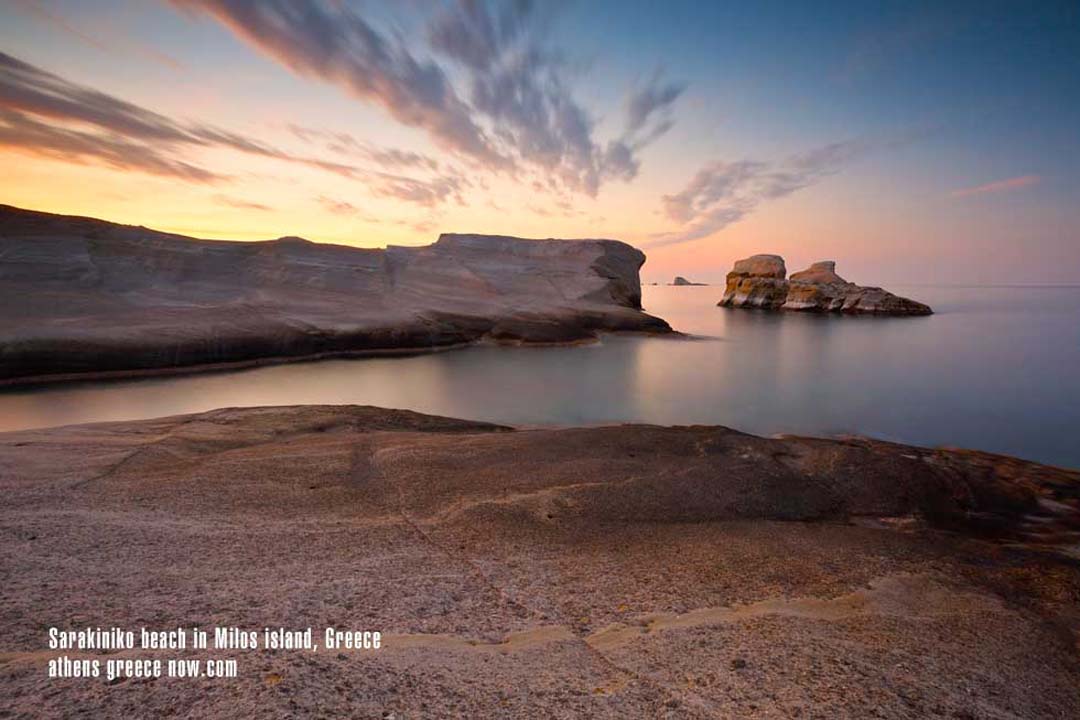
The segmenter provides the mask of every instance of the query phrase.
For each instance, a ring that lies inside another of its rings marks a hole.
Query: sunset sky
[[[649,256],[643,279],[667,282],[674,274],[720,282],[734,259],[757,252],[783,253],[792,271],[824,258],[837,260],[839,273],[857,282],[1052,283],[1080,282],[1080,5],[1076,2],[674,2],[428,2],[176,0],[3,0],[0,14],[0,202],[33,209],[87,215],[201,237],[249,240],[291,235],[351,245],[428,244],[441,232],[480,232],[536,237],[612,237],[643,247]]]

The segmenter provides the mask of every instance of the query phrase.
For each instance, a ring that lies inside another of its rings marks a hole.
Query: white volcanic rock
[[[756,255],[736,262],[733,271],[728,274],[726,291],[718,304],[727,307],[743,307],[854,314],[899,315],[925,315],[933,313],[928,306],[906,298],[900,297],[876,287],[865,287],[849,282],[837,274],[835,261],[822,261],[813,263],[810,268],[793,274],[785,281],[783,259],[775,255]]]
[[[0,381],[41,376],[138,371],[302,356],[432,349],[489,338],[522,342],[562,342],[592,338],[597,332],[621,330],[671,332],[666,322],[642,312],[638,270],[646,258],[638,249],[614,240],[527,240],[504,236],[443,235],[431,246],[366,249],[316,243],[291,236],[261,243],[200,240],[92,219],[44,214],[0,205],[0,339]]]

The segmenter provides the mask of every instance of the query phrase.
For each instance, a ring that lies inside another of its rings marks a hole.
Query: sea
[[[918,445],[972,448],[1080,469],[1080,286],[894,286],[890,290],[932,305],[936,314],[926,317],[850,317],[718,308],[721,286],[648,286],[643,289],[644,307],[689,337],[678,338],[612,334],[593,344],[556,347],[511,347],[488,345],[414,356],[310,361],[240,370],[144,379],[83,382],[0,390],[0,431],[192,413],[222,407],[309,404],[364,404],[530,427],[627,423],[722,425],[759,435],[865,436]]]

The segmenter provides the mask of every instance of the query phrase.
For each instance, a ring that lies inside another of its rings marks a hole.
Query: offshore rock
[[[723,306],[775,309],[783,305],[787,295],[786,269],[783,258],[777,255],[759,254],[736,262],[732,271],[727,274],[725,294],[719,304]]]
[[[878,287],[864,287],[848,281],[837,274],[835,260],[815,262],[810,268],[792,274],[790,279],[784,279],[784,259],[774,255],[756,255],[735,263],[733,271],[728,274],[726,292],[718,305],[728,307],[743,307],[852,314],[887,315],[930,315],[932,311],[930,307],[922,303],[892,294]]]

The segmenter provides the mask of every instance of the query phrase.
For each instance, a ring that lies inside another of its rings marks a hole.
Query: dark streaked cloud
[[[654,115],[666,116],[674,103],[687,87],[683,84],[671,82],[663,82],[661,70],[656,70],[647,84],[634,91],[627,100],[626,107],[628,132],[635,133],[643,130]],[[670,126],[670,118],[664,117],[656,127]]]
[[[295,136],[313,145],[311,156],[286,151],[252,137],[202,123],[173,118],[69,80],[0,52],[0,105],[3,142],[20,150],[83,163],[95,162],[203,183],[236,180],[192,160],[200,149],[228,150],[307,166],[367,184],[375,194],[431,207],[444,202],[461,202],[466,189],[485,191],[490,173],[508,172],[522,183],[540,179],[545,192],[560,197],[571,191],[594,196],[606,181],[632,181],[640,171],[640,151],[671,126],[670,108],[682,90],[657,74],[628,98],[623,134],[609,139],[597,138],[596,119],[572,94],[575,67],[541,42],[551,5],[518,0],[501,3],[453,1],[434,8],[418,43],[375,29],[346,4],[325,0],[246,2],[239,0],[169,0],[190,13],[210,15],[263,52],[299,74],[338,85],[364,101],[382,105],[399,122],[422,130],[461,162],[437,160],[422,152],[374,145],[349,134],[288,125]]]
[[[776,162],[748,160],[709,163],[696,174],[682,191],[662,198],[663,211],[668,218],[684,225],[680,230],[658,235],[650,245],[654,247],[682,243],[706,237],[744,218],[764,203],[790,195],[842,170],[847,164],[871,149],[871,145],[860,141],[849,141],[829,144]]]
[[[320,0],[272,0],[256,3],[239,0],[170,0],[174,5],[191,13],[212,16],[245,41],[299,75],[316,78],[339,87],[363,101],[379,105],[400,123],[425,130],[440,147],[468,159],[474,167],[488,171],[552,177],[561,187],[594,196],[607,180],[632,180],[641,165],[636,153],[671,127],[669,110],[683,90],[678,84],[662,83],[658,73],[628,100],[625,134],[603,142],[595,137],[595,118],[573,97],[570,64],[540,41],[550,20],[552,3],[511,0],[496,3],[472,0],[445,3],[434,10],[427,24],[426,49],[438,57],[439,61],[420,55],[419,43],[377,30],[343,3]],[[381,159],[387,163],[404,160],[392,155]]]
[[[482,130],[474,121],[468,107],[458,96],[441,67],[432,62],[415,57],[401,40],[384,36],[344,5],[295,0],[265,0],[259,3],[240,0],[172,0],[173,4],[188,11],[209,14],[247,42],[300,75],[318,78],[339,86],[360,99],[380,105],[394,118],[405,125],[424,129],[445,149],[461,153],[489,166],[507,166],[510,162],[494,149]]]
[[[439,164],[435,159],[421,153],[394,148],[369,148],[365,149],[368,158],[384,167],[393,168],[415,168],[433,170],[438,170]]]
[[[488,71],[507,48],[528,31],[528,22],[537,4],[531,0],[508,0],[491,7],[480,1],[469,0],[449,4],[429,27],[429,37],[432,48],[446,56],[478,72]]]
[[[112,96],[78,85],[0,52],[0,144],[27,152],[82,163],[97,161],[113,167],[178,178],[190,182],[211,183],[227,180],[226,176],[184,160],[181,152],[195,147],[218,148],[304,165],[365,183],[376,193],[429,207],[448,200],[462,202],[461,192],[469,185],[462,177],[448,170],[432,178],[414,178],[352,164],[290,154],[263,142],[208,125],[180,122]],[[346,134],[331,134],[290,125],[297,137],[330,140],[329,147],[350,148],[359,156],[383,168],[439,169],[438,163],[424,155],[401,150],[369,147]]]
[[[0,145],[28,153],[82,164],[97,162],[119,169],[139,171],[199,183],[214,183],[226,180],[226,176],[161,153],[148,144],[130,140],[118,135],[89,132],[40,122],[27,114],[0,107]]]
[[[179,157],[182,149],[195,147],[220,148],[306,165],[348,177],[357,177],[361,170],[350,165],[290,155],[256,140],[208,125],[181,122],[115,97],[72,82],[0,52],[0,109],[3,121],[3,144],[29,152],[81,162],[101,161],[111,166],[170,176],[194,182],[214,182],[226,179],[223,175],[197,166]]]
[[[0,53],[0,107],[53,120],[85,123],[136,140],[172,143],[180,142],[197,143],[205,142],[171,119],[108,95],[83,86],[77,85],[4,53]]]
[[[537,10],[532,2],[505,3],[461,2],[451,3],[430,21],[429,38],[432,48],[460,66],[467,79],[469,101],[473,109],[494,127],[493,137],[518,160],[543,172],[552,174],[570,189],[595,195],[604,177],[604,154],[593,139],[594,121],[570,93],[563,63],[559,56],[543,48],[531,30]]]
[[[653,129],[637,137],[655,111],[669,108],[683,89],[676,85],[658,86],[658,74],[646,89],[629,98],[627,129],[623,136],[603,143],[595,138],[595,120],[572,95],[567,62],[561,55],[544,47],[539,39],[550,22],[550,15],[542,12],[551,6],[527,1],[497,3],[463,1],[451,4],[431,21],[428,35],[433,49],[460,65],[468,78],[469,100],[474,110],[496,129],[493,134],[518,161],[556,180],[564,188],[594,197],[603,183],[611,180],[632,181],[641,166],[635,153],[664,132]]]

